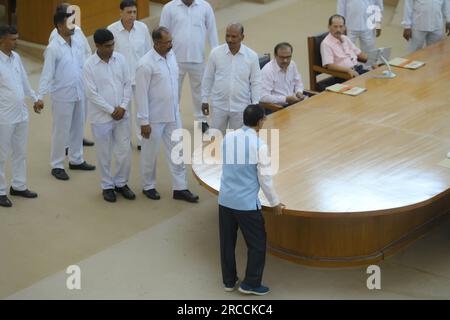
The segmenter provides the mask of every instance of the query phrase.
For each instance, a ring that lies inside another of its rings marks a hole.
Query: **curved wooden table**
[[[325,92],[306,101],[271,115],[265,124],[266,128],[278,128],[280,132],[280,169],[273,181],[282,201],[287,207],[283,216],[274,216],[269,210],[265,211],[269,250],[272,254],[298,263],[323,267],[340,267],[372,264],[383,259],[424,234],[432,226],[447,218],[450,210],[450,169],[438,165],[445,157],[450,148],[450,38],[433,46],[417,52],[408,58],[427,62],[425,66],[415,71],[397,68],[392,68],[398,77],[391,80],[374,78],[373,74],[385,69],[378,69],[346,83],[364,87],[369,90],[358,97],[353,97]],[[193,164],[193,171],[199,182],[217,195],[220,185],[221,167],[217,165]],[[197,151],[193,157],[198,159],[201,153]]]

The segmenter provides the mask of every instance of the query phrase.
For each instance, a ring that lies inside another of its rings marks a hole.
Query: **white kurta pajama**
[[[26,154],[28,138],[28,123],[29,119],[27,107],[25,103],[25,97],[31,98],[33,102],[37,102],[37,97],[31,88],[25,71],[19,55],[13,51],[9,57],[0,50],[0,196],[6,195],[7,189],[7,184],[5,174],[5,169],[6,161],[12,151],[12,180],[11,185],[14,190],[19,191],[23,191],[27,190],[26,181]]]
[[[113,189],[116,187],[121,188],[127,185],[131,170],[131,134],[129,118],[129,108],[132,95],[131,78],[128,64],[123,56],[119,53],[114,52],[108,63],[104,62],[96,53],[89,58],[86,63],[84,69],[84,81],[89,107],[89,116],[96,145],[97,160],[100,171],[102,181],[101,186],[103,190]],[[112,114],[117,106],[126,110],[124,117],[121,120],[117,121],[112,118]],[[115,157],[115,163],[116,173],[112,174],[111,163],[113,159],[113,153]]]
[[[238,129],[242,127],[243,123],[243,113],[247,106],[251,104],[256,104],[260,102],[261,88],[261,73],[258,56],[254,51],[242,44],[239,51],[235,56],[231,53],[227,43],[217,47],[211,52],[202,83],[202,103],[208,103],[211,99],[211,105],[212,121],[211,128],[218,129],[224,134],[228,126],[231,129]]]
[[[87,60],[92,54],[92,50],[90,46],[89,42],[86,37],[81,28],[75,25],[75,28],[74,37],[77,37],[79,42],[83,43],[85,60]],[[49,39],[49,44],[58,34],[58,32],[56,28],[54,28],[51,33]],[[87,117],[88,113],[87,108],[87,101],[85,101],[85,123],[87,123]],[[69,147],[69,141],[68,140],[65,147]]]
[[[381,29],[382,14],[384,10],[383,0],[337,0],[337,13],[345,17],[346,21],[347,35],[354,44],[359,39],[361,50],[367,53],[376,48],[375,41],[376,36],[375,29],[370,29],[368,23],[368,22],[375,23],[375,27]],[[372,6],[377,6],[380,12],[380,17],[370,8]]]
[[[435,43],[443,39],[444,37],[444,23],[450,23],[450,0],[405,0],[404,15],[402,24],[405,29],[412,29],[412,36],[408,43],[408,48],[410,52],[413,52]]]
[[[186,6],[181,0],[176,0],[168,3],[164,6],[161,14],[160,25],[168,28],[173,37],[173,49],[177,59],[180,74],[179,81],[179,96],[181,97],[182,84],[187,73],[189,77],[194,108],[194,117],[196,121],[206,122],[207,117],[203,115],[201,107],[201,84],[205,68],[205,40],[208,38],[211,49],[215,48],[219,44],[215,17],[214,12],[210,4],[203,0],[194,0],[190,6]]]
[[[171,156],[172,150],[178,143],[171,140],[172,133],[176,130],[182,128],[179,109],[178,82],[179,71],[175,55],[172,51],[168,53],[166,58],[162,57],[153,49],[140,60],[136,74],[136,96],[138,116],[141,125],[150,125],[152,129],[150,139],[143,139],[141,158],[141,169],[143,190],[146,191],[156,188],[156,165],[160,147],[161,140],[163,142],[166,154],[166,159],[169,165],[173,181],[173,191],[187,190],[186,169],[184,163],[178,164],[173,162]]]
[[[82,145],[85,121],[85,96],[82,75],[83,68],[85,60],[85,46],[79,37],[72,36],[71,46],[58,34],[52,41],[47,48],[45,52],[45,60],[40,82],[39,94],[38,98],[42,100],[45,95],[51,93],[53,120],[51,162],[52,169],[64,169],[65,151],[68,142],[69,152],[69,162],[74,165],[79,165],[84,162]]]
[[[113,33],[115,40],[115,51],[123,55],[129,65],[134,97],[135,97],[135,87],[136,83],[135,78],[136,70],[139,60],[152,48],[152,42],[147,25],[139,21],[135,21],[132,29],[129,31],[125,29],[121,21],[120,20],[108,26],[108,29]],[[135,119],[135,132],[138,146],[142,144],[142,140],[140,126],[137,118],[136,103],[134,98],[134,107],[130,107],[130,124],[132,127],[132,119]]]

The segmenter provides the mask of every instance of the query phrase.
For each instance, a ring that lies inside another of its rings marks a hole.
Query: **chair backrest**
[[[268,62],[270,62],[271,58],[271,57],[270,53],[266,53],[261,56],[259,56],[259,59],[260,69],[264,69],[263,68]]]
[[[327,32],[314,36],[308,37],[308,47],[309,59],[310,81],[310,90],[316,90],[316,86],[317,82],[316,77],[321,73],[314,70],[314,66],[318,66],[322,67],[322,59],[321,55],[320,48],[322,42],[329,32]]]

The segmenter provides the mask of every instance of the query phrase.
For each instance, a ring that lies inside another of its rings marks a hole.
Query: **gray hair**
[[[170,34],[170,31],[165,27],[163,27],[161,26],[153,30],[152,35],[152,40],[155,42],[162,39],[162,33],[165,33]]]
[[[235,28],[239,29],[242,35],[244,34],[244,27],[241,23],[237,22],[233,22],[233,23],[228,24],[227,29],[231,28]]]

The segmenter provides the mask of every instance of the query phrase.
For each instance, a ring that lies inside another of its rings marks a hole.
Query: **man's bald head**
[[[242,24],[238,23],[232,23],[227,26],[226,33],[226,41],[228,45],[230,51],[234,54],[235,54],[240,51],[241,43],[244,38],[244,28]]]
[[[234,23],[230,23],[227,27],[227,32],[230,28],[230,30],[234,30],[239,31],[241,35],[244,35],[244,28],[242,24],[237,22],[232,22]]]

